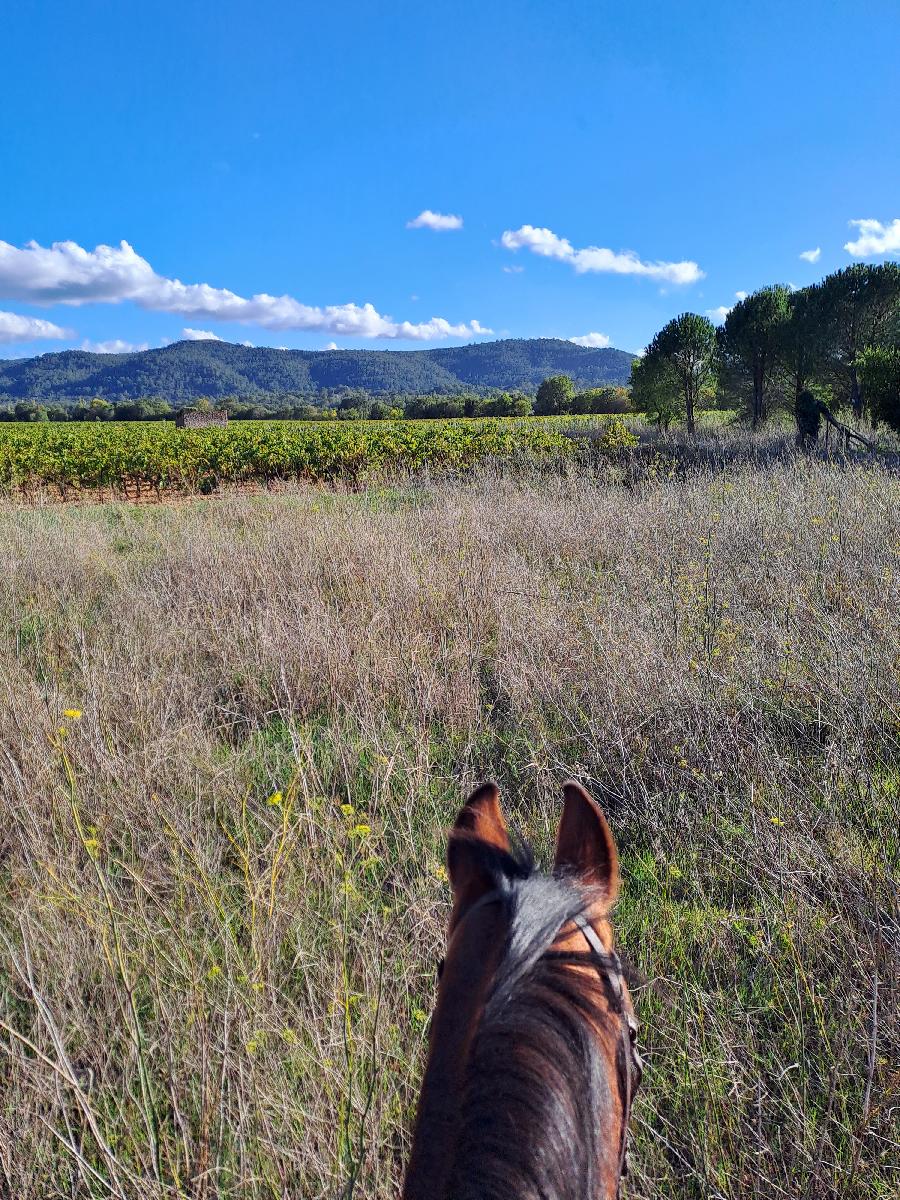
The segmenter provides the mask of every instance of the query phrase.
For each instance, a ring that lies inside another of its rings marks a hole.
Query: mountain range
[[[424,350],[293,350],[247,346],[214,340],[176,342],[164,347],[123,354],[104,354],[71,350],[23,359],[0,360],[0,399],[65,402],[98,396],[109,400],[162,397],[177,406],[203,397],[301,395],[309,397],[353,388],[373,395],[513,391],[533,392],[548,375],[569,374],[579,387],[626,384],[634,355],[614,348],[588,348],[560,339],[505,339],[504,340]]]

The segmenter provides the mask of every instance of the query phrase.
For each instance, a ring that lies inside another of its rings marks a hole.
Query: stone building
[[[205,410],[186,408],[177,412],[175,418],[176,428],[186,428],[191,429],[211,427],[225,427],[228,422],[228,415],[226,411],[213,409]]]

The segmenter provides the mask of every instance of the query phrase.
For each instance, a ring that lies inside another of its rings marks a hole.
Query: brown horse
[[[447,860],[454,901],[430,1035],[430,1048],[404,1189],[404,1200],[595,1200],[617,1197],[625,1167],[629,1111],[642,1069],[635,1045],[637,1023],[613,942],[610,913],[618,888],[618,859],[614,840],[599,807],[577,783],[566,783],[552,876],[536,873],[530,851],[512,847],[494,783],[481,786],[462,808],[449,839]]]

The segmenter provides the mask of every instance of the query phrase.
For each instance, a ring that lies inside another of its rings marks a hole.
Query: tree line
[[[834,422],[834,412],[849,409],[857,425],[865,418],[875,425],[882,422],[900,433],[900,264],[889,262],[877,265],[857,264],[829,275],[818,284],[795,290],[782,285],[765,286],[737,302],[718,329],[706,316],[688,312],[671,320],[654,337],[643,356],[632,364],[631,390],[634,406],[664,427],[682,419],[691,435],[695,432],[697,411],[703,407],[731,408],[743,414],[756,431],[776,408],[792,410],[801,440],[816,438],[822,416]]]
[[[319,403],[310,403],[309,398],[286,395],[266,402],[254,397],[199,398],[189,406],[199,410],[224,409],[232,420],[365,420],[523,417],[563,412],[592,413],[631,411],[627,388],[608,386],[577,392],[568,376],[554,376],[543,382],[535,398],[522,392],[501,392],[491,395],[464,393],[457,395],[432,394],[374,397],[359,389],[327,394]],[[0,421],[55,422],[140,421],[173,419],[176,410],[165,399],[157,397],[115,401],[97,397],[70,405],[50,404],[34,400],[0,403]]]

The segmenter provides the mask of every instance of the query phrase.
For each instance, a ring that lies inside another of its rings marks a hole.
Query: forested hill
[[[62,402],[98,396],[109,400],[157,396],[177,404],[203,397],[297,394],[313,396],[324,390],[363,389],[374,395],[448,393],[491,390],[534,391],[546,376],[567,373],[579,387],[626,383],[634,355],[611,348],[587,348],[560,339],[512,339],[461,346],[415,351],[332,350],[312,351],[257,348],[216,341],[182,341],[162,348],[117,355],[70,351],[0,362],[0,397]]]

